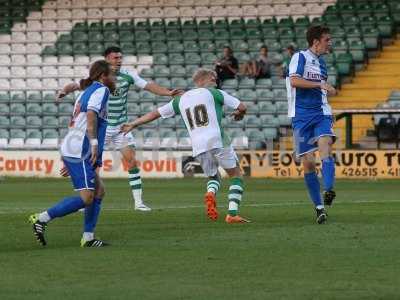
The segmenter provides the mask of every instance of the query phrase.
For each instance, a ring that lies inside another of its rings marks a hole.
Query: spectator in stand
[[[264,45],[260,47],[259,54],[258,58],[255,59],[248,62],[243,65],[243,71],[242,73],[246,76],[253,78],[259,79],[260,78],[267,78],[271,77],[271,71],[272,63],[269,57],[268,56],[268,50],[267,46]]]
[[[286,49],[286,54],[282,62],[281,68],[281,72],[283,78],[286,78],[288,75],[288,71],[290,62],[292,57],[295,52],[295,48],[293,45],[289,45]]]
[[[227,79],[234,79],[238,71],[238,60],[234,57],[232,49],[228,46],[223,47],[223,57],[215,62],[215,70],[217,74],[219,83],[222,82]]]

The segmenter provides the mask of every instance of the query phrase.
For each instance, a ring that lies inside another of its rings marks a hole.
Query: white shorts
[[[200,154],[195,158],[200,164],[206,176],[211,177],[216,175],[218,171],[218,167],[222,167],[224,169],[231,169],[235,168],[238,164],[238,159],[236,154],[232,146],[230,146],[223,148],[218,148],[207,151]]]
[[[129,146],[135,147],[136,145],[135,140],[131,132],[127,133],[128,134],[120,133],[120,126],[108,126],[106,130],[105,142],[105,146],[104,144],[106,150],[110,150],[114,149],[119,150]]]

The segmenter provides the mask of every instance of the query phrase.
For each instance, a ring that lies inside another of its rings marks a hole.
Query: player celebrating
[[[110,47],[105,50],[104,55],[105,59],[111,66],[117,78],[117,83],[115,92],[110,96],[109,103],[108,125],[107,130],[105,143],[106,147],[113,147],[121,152],[124,161],[128,164],[129,182],[135,204],[135,210],[144,211],[149,211],[152,209],[144,204],[142,197],[142,182],[136,158],[135,149],[135,140],[131,134],[123,135],[120,131],[120,125],[128,121],[127,114],[127,101],[129,88],[133,85],[151,92],[158,95],[172,97],[181,93],[181,90],[171,90],[160,86],[153,82],[147,82],[136,74],[125,69],[121,68],[123,57],[120,47]],[[58,96],[59,99],[74,91],[79,90],[79,85],[72,83],[65,86]]]
[[[83,237],[81,241],[81,247],[101,247],[107,244],[102,241],[94,238],[94,230],[100,210],[101,201],[104,195],[104,186],[96,170],[102,163],[102,156],[107,124],[107,104],[110,93],[115,89],[115,78],[109,64],[104,60],[98,60],[90,67],[89,78],[81,80],[80,87],[83,91],[76,100],[73,115],[68,133],[64,139],[60,150],[64,164],[71,178],[75,191],[79,191],[79,196],[67,197],[52,207],[41,213],[30,216],[29,220],[33,225],[33,230],[37,240],[44,246],[47,244],[44,233],[47,225],[51,220],[71,214],[85,207],[85,225]]]
[[[319,26],[314,26],[309,28],[307,32],[308,50],[295,53],[292,58],[289,67],[289,75],[286,79],[288,98],[288,115],[292,120],[296,155],[302,159],[305,182],[311,199],[315,205],[317,216],[316,223],[321,224],[326,222],[327,216],[321,197],[319,180],[316,173],[314,152],[318,150],[322,161],[322,175],[324,191],[324,204],[331,206],[336,194],[333,190],[335,178],[335,163],[332,154],[332,145],[336,139],[333,130],[333,119],[332,112],[327,100],[327,96],[336,94],[336,89],[327,83],[327,68],[324,60],[321,55],[328,53],[331,47],[331,36],[327,27]]]
[[[193,81],[197,88],[188,91],[181,96],[177,96],[167,104],[139,118],[131,123],[122,126],[122,131],[128,133],[133,129],[143,124],[150,122],[159,118],[168,118],[181,114],[191,139],[193,150],[193,155],[200,163],[204,172],[209,178],[207,185],[207,192],[205,195],[205,201],[208,217],[212,220],[217,220],[218,216],[216,205],[216,195],[220,187],[220,177],[218,171],[219,165],[226,171],[230,178],[229,199],[229,208],[228,213],[225,219],[227,223],[240,223],[249,222],[237,214],[243,193],[243,182],[240,169],[238,165],[237,157],[228,139],[225,135],[221,124],[223,113],[223,106],[225,105],[236,110],[233,114],[236,120],[242,119],[246,111],[245,105],[235,98],[223,91],[215,88],[217,79],[215,71],[204,69],[199,69],[193,76]]]

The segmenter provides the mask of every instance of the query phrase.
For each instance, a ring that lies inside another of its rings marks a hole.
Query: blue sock
[[[84,232],[89,232],[93,233],[95,228],[96,227],[101,208],[101,202],[102,202],[100,198],[94,198],[93,203],[85,208],[84,225]]]
[[[83,200],[78,196],[74,196],[72,197],[67,197],[52,207],[47,210],[48,215],[52,218],[51,219],[65,216],[66,215],[73,213],[86,206]]]
[[[316,173],[315,171],[313,172],[304,174],[304,177],[307,188],[311,199],[316,207],[322,205],[322,203],[320,191],[320,184]]]
[[[335,166],[334,157],[330,156],[325,158],[322,161],[322,170],[323,186],[325,191],[329,191],[333,189],[334,184],[335,180]]]

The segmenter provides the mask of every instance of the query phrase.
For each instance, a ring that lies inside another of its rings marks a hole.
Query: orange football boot
[[[228,214],[225,219],[225,222],[229,224],[240,223],[250,223],[251,221],[241,217],[242,216],[236,215],[237,216],[232,216]]]
[[[214,221],[216,221],[218,218],[218,213],[216,203],[216,198],[215,194],[211,192],[207,192],[204,197],[205,207],[206,205],[206,211],[208,218]]]

